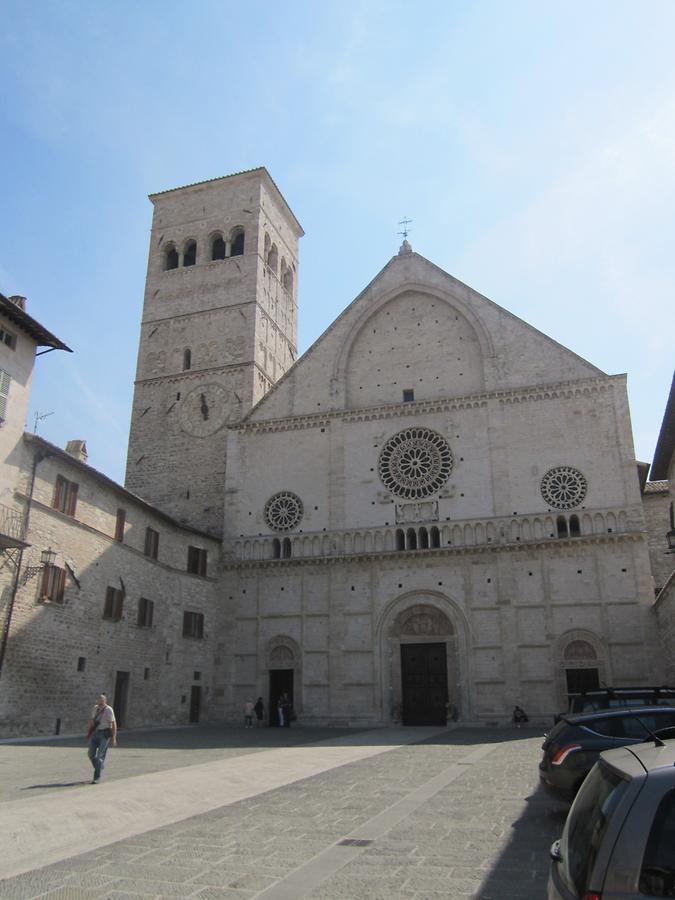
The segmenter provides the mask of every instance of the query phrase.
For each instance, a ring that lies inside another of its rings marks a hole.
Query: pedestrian
[[[250,700],[245,703],[244,708],[244,712],[245,728],[253,728],[253,722],[254,704]]]
[[[261,727],[263,723],[264,713],[264,705],[262,697],[258,697],[256,702],[254,706],[254,710],[256,715],[256,720],[257,727]]]
[[[517,728],[520,728],[521,726],[529,721],[528,717],[524,710],[518,705],[515,704],[512,717],[513,721]]]
[[[88,757],[94,769],[92,784],[97,784],[101,777],[105,762],[106,754],[109,746],[117,747],[117,725],[113,709],[107,704],[107,696],[103,693],[98,696],[92,712],[88,727],[87,736],[89,741],[88,748]]]
[[[277,704],[277,708],[278,726],[282,728],[285,724],[284,709],[284,694],[281,694],[278,699]]]
[[[288,693],[284,692],[282,695],[283,723],[284,727],[290,727],[292,722],[295,718],[292,703]]]

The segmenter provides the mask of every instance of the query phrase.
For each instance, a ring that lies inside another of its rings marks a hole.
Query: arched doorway
[[[300,691],[301,687],[301,679],[296,674],[299,668],[300,653],[297,643],[291,638],[287,636],[279,636],[270,641],[267,652],[268,691],[267,702],[268,722],[269,726],[279,726],[277,707],[278,701],[282,694],[287,694],[296,713],[301,705]]]
[[[556,647],[559,701],[564,709],[568,709],[570,695],[596,689],[608,682],[604,649],[599,638],[591,632],[577,630],[563,635],[558,639]]]
[[[465,632],[462,617],[442,595],[421,595],[401,597],[391,604],[380,622],[382,679],[384,710],[384,719],[408,725],[444,725],[448,717],[455,719],[468,715],[468,691],[460,676],[460,671],[466,671]],[[459,624],[459,630],[452,620]]]

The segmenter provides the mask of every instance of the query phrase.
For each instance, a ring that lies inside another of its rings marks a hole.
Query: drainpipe
[[[23,546],[19,552],[12,592],[2,632],[2,637],[0,643],[0,680],[2,675],[2,670],[5,657],[13,612],[20,579],[24,550]],[[23,533],[24,539],[28,533],[28,528],[33,497],[37,465],[52,454],[40,451],[34,455],[31,476],[30,486],[23,523]]]

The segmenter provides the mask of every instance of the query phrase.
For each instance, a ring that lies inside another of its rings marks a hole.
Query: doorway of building
[[[293,705],[293,687],[294,673],[293,669],[270,669],[269,675],[268,721],[271,726],[278,726],[278,720],[277,703],[279,698],[282,693],[287,693]]]
[[[126,720],[130,673],[126,671],[117,671],[116,675],[113,708],[118,727],[124,727]]]
[[[568,697],[569,702],[569,695],[576,694],[591,690],[595,690],[600,687],[599,674],[598,668],[574,668],[566,669],[566,678]]]
[[[402,710],[402,721],[404,725],[418,726],[425,725],[437,725],[441,726],[446,724],[446,704],[448,697],[446,644],[442,643],[433,643],[409,644],[401,644]]]
[[[201,686],[197,685],[193,685],[191,689],[189,717],[189,723],[198,723],[200,719],[201,699]]]

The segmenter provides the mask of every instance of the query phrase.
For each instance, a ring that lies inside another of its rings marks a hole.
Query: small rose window
[[[271,529],[282,532],[296,528],[303,516],[303,504],[299,497],[291,492],[283,491],[272,496],[265,505],[264,512],[265,520]]]

